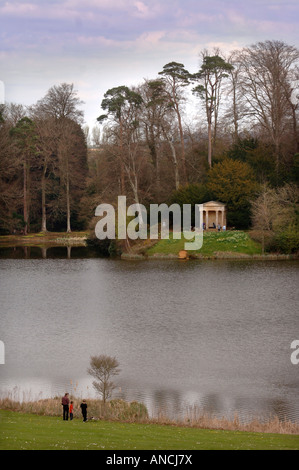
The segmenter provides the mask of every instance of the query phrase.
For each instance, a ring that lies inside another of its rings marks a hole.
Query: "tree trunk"
[[[178,190],[180,185],[179,175],[177,158],[176,157],[176,151],[174,146],[172,142],[170,140],[169,143],[171,148],[173,160],[174,165],[175,177],[175,184],[176,190]]]
[[[158,198],[159,201],[160,197],[161,185],[160,176],[160,157],[159,150],[157,151],[156,149],[156,194]]]
[[[166,140],[169,144],[171,148],[173,162],[174,166],[175,178],[175,184],[176,190],[178,190],[180,185],[179,172],[177,159],[176,154],[175,146],[174,146],[172,141],[171,140],[168,136],[166,130],[162,127],[163,134]]]
[[[146,126],[145,124],[145,128],[147,144],[149,148],[151,157],[154,165],[155,171],[155,184],[156,190],[155,190],[157,198],[159,199],[161,189],[160,184],[160,152],[159,145],[160,144],[156,145],[154,132],[153,130],[153,126],[151,126],[149,131],[147,124]]]
[[[42,191],[42,217],[41,232],[47,232],[46,217],[46,174],[47,168],[45,167],[43,172],[42,175],[41,187]]]
[[[23,168],[23,211],[24,225],[24,235],[27,235],[28,231],[28,210],[27,191],[27,164],[26,160],[25,160]]]
[[[125,193],[125,170],[123,160],[123,135],[123,122],[121,118],[120,121],[120,153],[119,157],[120,165],[120,181],[121,195],[124,195]]]
[[[181,144],[181,149],[182,153],[181,157],[182,161],[182,166],[184,182],[186,185],[188,181],[186,168],[185,153],[184,136],[181,119],[180,113],[178,109],[177,108],[178,121],[179,125],[179,129]]]
[[[297,119],[296,110],[296,106],[292,104],[291,106],[292,116],[293,126],[294,144],[294,153],[298,153],[299,151],[299,141],[297,127]]]
[[[67,212],[67,233],[69,233],[71,232],[71,228],[70,215],[71,217],[70,210],[70,196],[69,177],[69,173],[67,168],[66,181],[66,194]]]
[[[239,131],[238,133],[238,118],[237,105],[236,90],[235,85],[234,83],[233,96],[233,113],[234,131],[234,140],[236,144],[238,140]]]
[[[125,193],[125,173],[123,161],[120,158],[120,185],[121,195],[124,195]]]
[[[209,166],[211,169],[212,165],[212,126],[211,119],[209,116],[208,123],[208,160]]]

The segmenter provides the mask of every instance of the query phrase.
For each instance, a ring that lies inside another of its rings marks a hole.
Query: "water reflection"
[[[98,258],[102,257],[96,250],[91,248],[80,246],[56,246],[24,246],[6,247],[0,248],[0,259],[68,259]]]

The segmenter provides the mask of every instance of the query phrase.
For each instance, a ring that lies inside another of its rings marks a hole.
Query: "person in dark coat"
[[[87,405],[86,400],[83,400],[80,406],[82,413],[83,418],[83,422],[86,422],[87,420]]]
[[[63,420],[68,420],[69,412],[69,393],[65,393],[64,397],[62,398],[63,414]]]

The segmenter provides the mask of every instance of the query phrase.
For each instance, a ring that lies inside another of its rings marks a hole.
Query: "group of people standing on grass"
[[[68,420],[70,416],[70,420],[74,419],[73,418],[73,401],[70,401],[69,397],[69,393],[65,393],[65,394],[62,399],[63,413],[63,420]],[[83,400],[80,406],[83,418],[83,422],[87,422],[87,405],[86,400]]]
[[[214,221],[213,224],[210,228],[216,229],[217,227],[218,232],[222,231],[226,231],[226,227],[224,224],[221,228],[221,226],[219,223],[216,227],[216,225]],[[203,230],[206,230],[207,229],[206,224],[207,223],[203,223],[202,226]]]

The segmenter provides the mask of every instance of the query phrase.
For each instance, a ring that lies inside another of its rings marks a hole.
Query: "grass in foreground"
[[[0,450],[299,450],[299,435],[269,434],[248,432],[198,429],[167,425],[128,423],[101,421],[89,421],[85,423],[78,419],[71,421],[63,421],[62,418],[29,414],[0,410]]]
[[[195,253],[199,253],[205,256],[210,256],[216,253],[227,252],[248,254],[250,255],[261,254],[261,245],[250,238],[249,234],[243,231],[227,231],[225,232],[204,232],[203,245],[200,250],[190,251],[190,254]],[[185,240],[182,236],[182,239],[173,239],[170,235],[170,239],[161,240],[147,251],[148,256],[158,253],[161,254],[175,254],[184,249]]]

